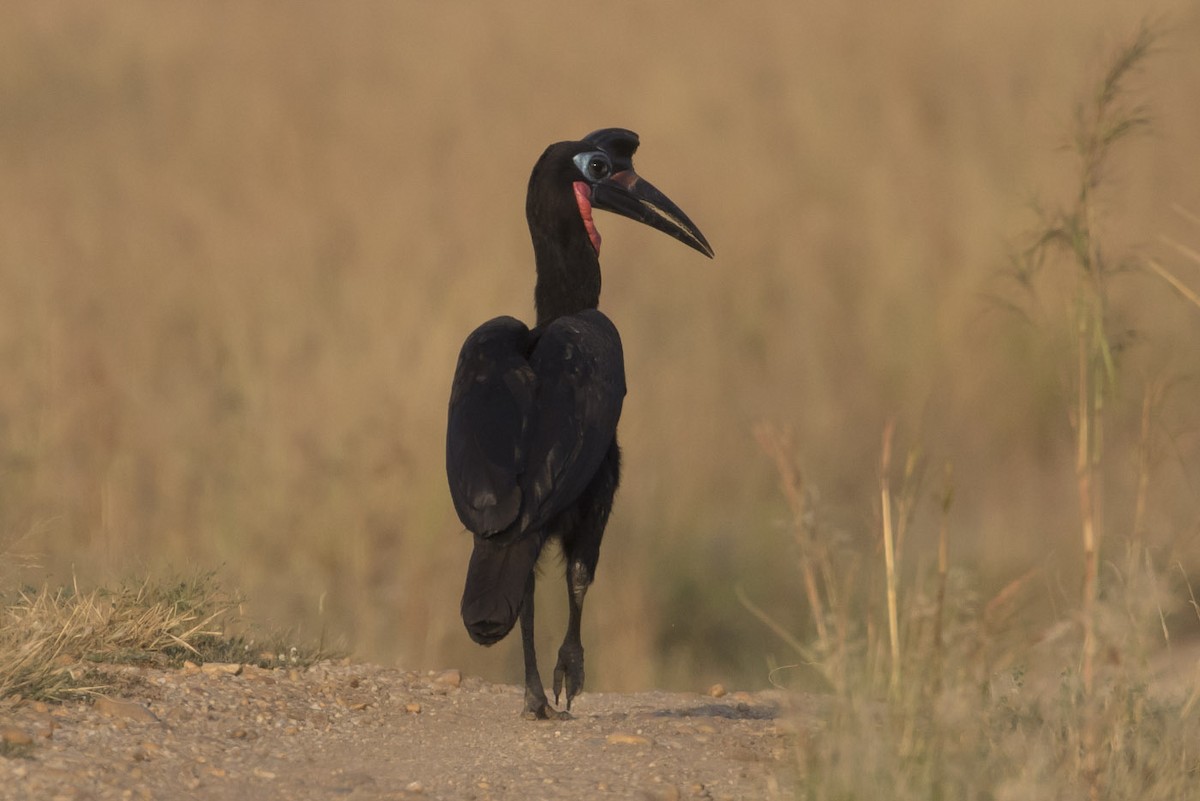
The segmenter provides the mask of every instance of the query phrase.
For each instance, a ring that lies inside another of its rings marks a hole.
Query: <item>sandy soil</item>
[[[575,700],[573,721],[528,722],[519,718],[523,698],[518,687],[494,685],[455,672],[413,673],[367,665],[323,663],[307,670],[269,670],[231,665],[167,671],[147,668],[118,668],[121,689],[92,701],[52,705],[25,702],[0,709],[0,799],[72,800],[97,799],[592,799],[766,799],[789,796],[789,733],[801,715],[782,694],[736,693],[720,697],[659,692],[631,694],[585,693]]]

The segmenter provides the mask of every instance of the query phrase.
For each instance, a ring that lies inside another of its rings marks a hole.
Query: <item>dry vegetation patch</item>
[[[1107,246],[1107,219],[1101,212],[1115,150],[1150,122],[1128,85],[1156,48],[1156,35],[1144,26],[1113,58],[1096,89],[1079,108],[1073,151],[1079,165],[1077,194],[1063,210],[1043,213],[1040,226],[1015,263],[1021,315],[1033,323],[1062,360],[1064,395],[1075,438],[1074,478],[1080,540],[1078,572],[1065,586],[1048,593],[1046,568],[1035,564],[996,589],[981,587],[974,567],[956,564],[957,539],[949,516],[958,488],[949,462],[942,472],[932,554],[913,544],[928,460],[917,443],[901,451],[892,422],[883,428],[876,513],[878,547],[873,555],[848,546],[822,527],[818,500],[805,483],[793,434],[761,425],[758,440],[776,466],[787,504],[810,623],[799,637],[742,592],[742,604],[787,643],[800,661],[776,668],[777,681],[825,688],[832,696],[830,712],[817,734],[802,732],[796,748],[802,798],[876,798],[883,787],[893,799],[1176,799],[1191,796],[1200,767],[1200,647],[1195,638],[1200,612],[1186,569],[1174,550],[1145,536],[1152,468],[1148,455],[1163,439],[1148,423],[1163,389],[1156,379],[1145,383],[1140,439],[1128,444],[1106,438],[1110,403],[1121,380],[1133,383],[1117,342],[1113,284],[1124,274],[1143,274],[1141,258]],[[1123,487],[1134,499],[1131,511],[1113,500]],[[1049,615],[1036,607],[1047,598],[1063,608]]]
[[[238,633],[238,599],[220,589],[210,575],[165,582],[143,581],[83,592],[78,587],[22,591],[0,611],[0,697],[60,701],[69,697],[90,695],[112,688],[114,679],[105,669],[114,665],[133,664],[180,667],[185,661],[226,663],[307,665],[324,655],[320,648],[282,645],[282,638],[259,642]]]

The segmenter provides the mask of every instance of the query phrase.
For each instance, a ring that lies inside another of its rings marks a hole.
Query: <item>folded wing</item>
[[[594,476],[613,441],[625,393],[623,357],[619,336],[611,321],[596,309],[558,318],[543,329],[532,331],[512,317],[495,318],[473,332],[462,348],[452,388],[447,435],[447,475],[456,510],[466,528],[486,538],[505,532],[514,537],[541,527],[577,500]]]

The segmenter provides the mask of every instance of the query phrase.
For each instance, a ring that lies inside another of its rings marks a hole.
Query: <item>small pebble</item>
[[[238,675],[242,673],[243,669],[243,665],[239,663],[227,663],[210,662],[203,664],[200,668],[201,672],[206,675]]]
[[[158,723],[159,719],[146,707],[136,702],[114,699],[104,696],[97,696],[94,702],[94,710],[101,714],[113,718],[116,725],[120,728],[123,721],[130,720],[145,723]]]
[[[461,684],[462,678],[460,670],[455,669],[449,669],[441,672],[434,677],[433,682],[436,685],[449,688],[458,688]]]
[[[610,744],[631,745],[646,746],[651,745],[651,740],[643,736],[639,735],[618,732],[610,734],[606,737],[606,742]]]
[[[645,791],[645,798],[649,801],[680,801],[681,794],[677,786],[673,784],[663,786],[655,786]]]
[[[23,730],[19,728],[11,726],[5,726],[0,732],[0,737],[4,744],[11,746],[23,746],[32,744],[33,740],[32,736]]]

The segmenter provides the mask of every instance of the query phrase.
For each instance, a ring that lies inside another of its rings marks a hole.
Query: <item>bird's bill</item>
[[[646,224],[666,233],[711,258],[714,252],[702,233],[679,207],[649,182],[639,176],[630,168],[615,173],[593,186],[591,202],[594,207],[607,210]]]

